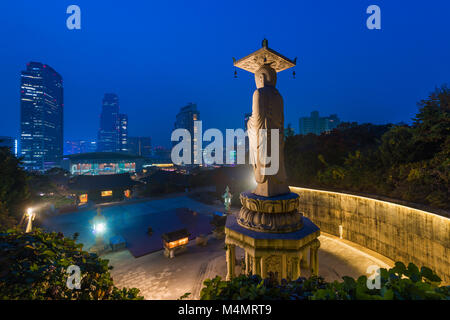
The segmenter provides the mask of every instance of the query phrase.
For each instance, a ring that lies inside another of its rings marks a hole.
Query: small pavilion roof
[[[189,237],[190,235],[187,229],[185,228],[178,230],[166,233],[165,233],[161,236],[163,240],[167,241],[165,242],[170,242],[178,240],[184,238]]]
[[[94,175],[82,175],[76,176],[70,180],[68,185],[71,190],[80,191],[107,190],[122,188],[129,188],[139,183],[131,179],[128,173],[123,174]]]

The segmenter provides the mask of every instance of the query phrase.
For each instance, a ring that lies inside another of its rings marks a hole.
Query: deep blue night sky
[[[298,118],[315,109],[326,115],[336,112],[342,120],[379,123],[410,121],[417,111],[416,103],[436,87],[450,82],[450,1],[381,1],[377,0],[325,1],[174,1],[10,0],[2,4],[0,15],[1,62],[0,83],[0,135],[18,136],[20,113],[20,73],[28,61],[39,61],[50,65],[63,76],[65,95],[65,139],[81,139],[96,138],[102,97],[106,91],[119,94],[121,111],[129,114],[129,135],[150,135],[156,144],[168,145],[176,113],[188,102],[197,102],[204,127],[221,129],[243,127],[243,113],[251,111],[251,96],[255,87],[252,74],[238,70],[238,79],[233,79],[232,57],[240,58],[260,48],[262,39],[267,37],[270,47],[290,58],[298,57],[295,80],[291,71],[280,72],[277,86],[285,99],[286,123],[291,123],[298,132]],[[81,7],[81,30],[67,30],[66,25],[66,7],[74,3]],[[381,7],[381,30],[367,30],[365,9],[373,3]]]

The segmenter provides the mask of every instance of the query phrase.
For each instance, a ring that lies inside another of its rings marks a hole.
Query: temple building
[[[167,257],[174,258],[176,253],[180,253],[186,250],[186,247],[189,241],[189,237],[190,235],[186,228],[178,230],[171,232],[165,233],[162,235],[164,250],[164,255]]]
[[[116,175],[90,176],[86,175],[73,177],[68,184],[69,190],[75,194],[78,205],[83,205],[89,202],[98,203],[114,201],[119,201],[133,197],[132,196],[134,187],[139,183],[131,179],[129,174],[118,174]]]

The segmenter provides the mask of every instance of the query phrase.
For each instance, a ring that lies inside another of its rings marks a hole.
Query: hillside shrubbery
[[[109,270],[113,267],[108,266],[108,260],[99,259],[96,254],[92,254],[82,250],[82,244],[76,244],[74,239],[65,238],[61,233],[47,233],[37,230],[30,233],[25,233],[15,230],[10,230],[0,234],[0,299],[52,300],[59,299],[106,300],[117,300],[140,299],[138,289],[120,289],[114,286]],[[81,272],[81,289],[71,289],[66,285],[69,274],[67,270],[70,265],[75,265],[79,267]]]
[[[344,125],[328,134],[316,135],[298,135],[286,138],[286,164],[290,185],[319,187],[374,194],[450,210],[450,90],[444,86],[431,94],[428,99],[422,100],[419,104],[419,111],[412,125],[375,125],[371,124],[355,125]]]

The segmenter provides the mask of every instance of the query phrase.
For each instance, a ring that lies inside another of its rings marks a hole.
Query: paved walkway
[[[126,250],[116,253],[111,253],[101,257],[110,260],[110,264],[114,267],[111,271],[115,284],[119,287],[136,287],[140,289],[143,296],[147,299],[177,299],[185,293],[190,292],[193,298],[198,298],[204,279],[213,277],[216,275],[224,275],[226,271],[224,241],[209,237],[209,243],[204,247],[197,246],[193,240],[188,246],[188,250],[171,259],[165,257],[162,250],[139,258],[135,258]]]
[[[194,241],[189,244],[187,251],[172,259],[165,258],[162,251],[157,252],[135,259],[127,250],[106,255],[102,258],[108,259],[114,267],[111,271],[115,284],[119,287],[138,287],[145,299],[177,299],[185,293],[190,292],[190,299],[198,299],[202,284],[205,279],[214,277],[218,275],[224,278],[226,274],[226,269],[224,241],[209,237],[209,244],[205,247],[200,247],[195,245]],[[369,265],[377,265],[383,268],[394,266],[392,261],[373,252],[350,242],[328,235],[323,235],[318,239],[322,242],[319,251],[319,273],[328,281],[341,280],[342,276],[347,275],[355,278],[365,273]],[[243,259],[243,251],[237,247],[236,253],[237,259]],[[308,276],[310,272],[302,270],[302,275]],[[240,272],[239,266],[236,271]]]
[[[394,262],[386,257],[382,256],[375,252],[349,241],[338,239],[340,238],[327,234],[323,233],[319,238],[321,245],[319,249],[319,274],[328,281],[332,281],[337,280],[341,281],[343,276],[350,276],[356,278],[362,275],[366,275],[367,268],[372,265],[376,265],[381,268],[389,268],[394,266]],[[309,272],[303,272],[303,275],[309,275]]]
[[[225,279],[226,271],[224,240],[218,240],[209,235],[209,244],[204,247],[197,246],[193,240],[189,243],[187,252],[181,254],[173,259],[167,259],[161,250],[135,259],[128,250],[108,254],[101,257],[110,260],[110,264],[114,267],[111,273],[115,282],[118,287],[138,287],[145,299],[177,299],[185,293],[190,292],[190,299],[198,299],[204,280],[218,275]],[[377,265],[385,268],[393,265],[392,261],[360,246],[324,233],[319,239],[322,243],[319,252],[319,273],[328,281],[340,280],[345,275],[356,277],[366,273],[367,268],[371,265]],[[131,228],[138,228],[143,216],[157,218],[156,213],[167,210],[185,207],[194,210],[202,215],[209,215],[221,207],[203,204],[184,195],[174,197],[107,206],[101,210],[107,219],[110,232],[125,225]],[[51,217],[45,220],[43,224],[47,229],[61,231],[67,236],[71,236],[75,231],[80,233],[79,241],[85,244],[86,248],[94,241],[89,221],[96,215],[95,210],[86,210],[81,212],[77,212]],[[237,247],[236,252],[237,259],[243,259],[243,250]],[[308,276],[309,272],[302,269],[302,275]],[[239,275],[240,269],[238,265],[236,271]]]

